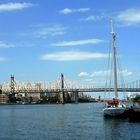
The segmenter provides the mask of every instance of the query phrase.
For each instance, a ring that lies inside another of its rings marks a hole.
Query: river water
[[[140,140],[140,123],[131,123],[127,120],[117,119],[104,119],[102,113],[103,103],[88,103],[86,104],[77,104],[55,105],[4,105],[0,106],[0,140]]]

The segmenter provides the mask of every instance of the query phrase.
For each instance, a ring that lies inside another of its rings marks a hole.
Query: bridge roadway
[[[113,92],[114,90],[114,88],[92,88],[78,89],[66,89],[64,88],[63,90],[65,92],[94,92],[92,93],[97,92]],[[38,90],[19,90],[14,92],[17,93],[59,93],[63,91],[61,90],[62,89],[47,89],[43,90],[42,89]],[[118,92],[140,92],[140,88],[118,88]]]

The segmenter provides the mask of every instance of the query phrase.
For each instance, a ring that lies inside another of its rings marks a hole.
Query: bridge
[[[61,98],[61,102],[64,103],[64,99],[65,93],[72,92],[70,93],[74,93],[76,98],[78,98],[78,93],[82,92],[89,92],[93,93],[98,92],[112,92],[115,90],[112,87],[108,88],[104,86],[105,87],[96,87],[89,85],[81,84],[77,82],[71,81],[64,79],[64,75],[62,73],[61,76],[59,79],[49,82],[24,82],[16,80],[14,76],[12,75],[10,79],[6,82],[4,82],[1,86],[3,92],[6,93],[16,94],[21,93],[57,93],[59,94]],[[137,81],[121,85],[118,88],[118,92],[140,92],[140,80],[137,80]]]

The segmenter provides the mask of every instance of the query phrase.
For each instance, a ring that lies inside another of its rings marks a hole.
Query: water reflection
[[[43,140],[45,139],[50,140],[88,140],[123,140],[127,139],[128,140],[135,139],[137,140],[139,137],[140,128],[140,124],[136,124],[130,123],[126,120],[118,119],[106,119],[103,117],[102,110],[103,104],[95,104],[78,104],[56,105],[49,105],[17,106],[0,106],[1,115],[0,116],[0,140]]]

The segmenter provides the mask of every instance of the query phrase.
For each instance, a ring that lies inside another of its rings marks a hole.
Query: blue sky
[[[84,82],[93,85],[103,85],[105,82],[105,77],[107,69],[107,64],[109,49],[111,46],[111,31],[110,20],[114,20],[116,36],[117,36],[116,45],[118,49],[122,67],[122,71],[125,81],[129,82],[140,79],[140,69],[139,65],[140,55],[140,41],[139,37],[140,29],[140,2],[137,0],[134,1],[130,0],[116,0],[112,1],[108,0],[103,1],[99,0],[1,0],[0,3],[0,73],[0,82],[2,83],[8,79],[12,73],[19,81],[51,81],[59,78],[60,73],[64,73],[65,77],[70,80]]]

